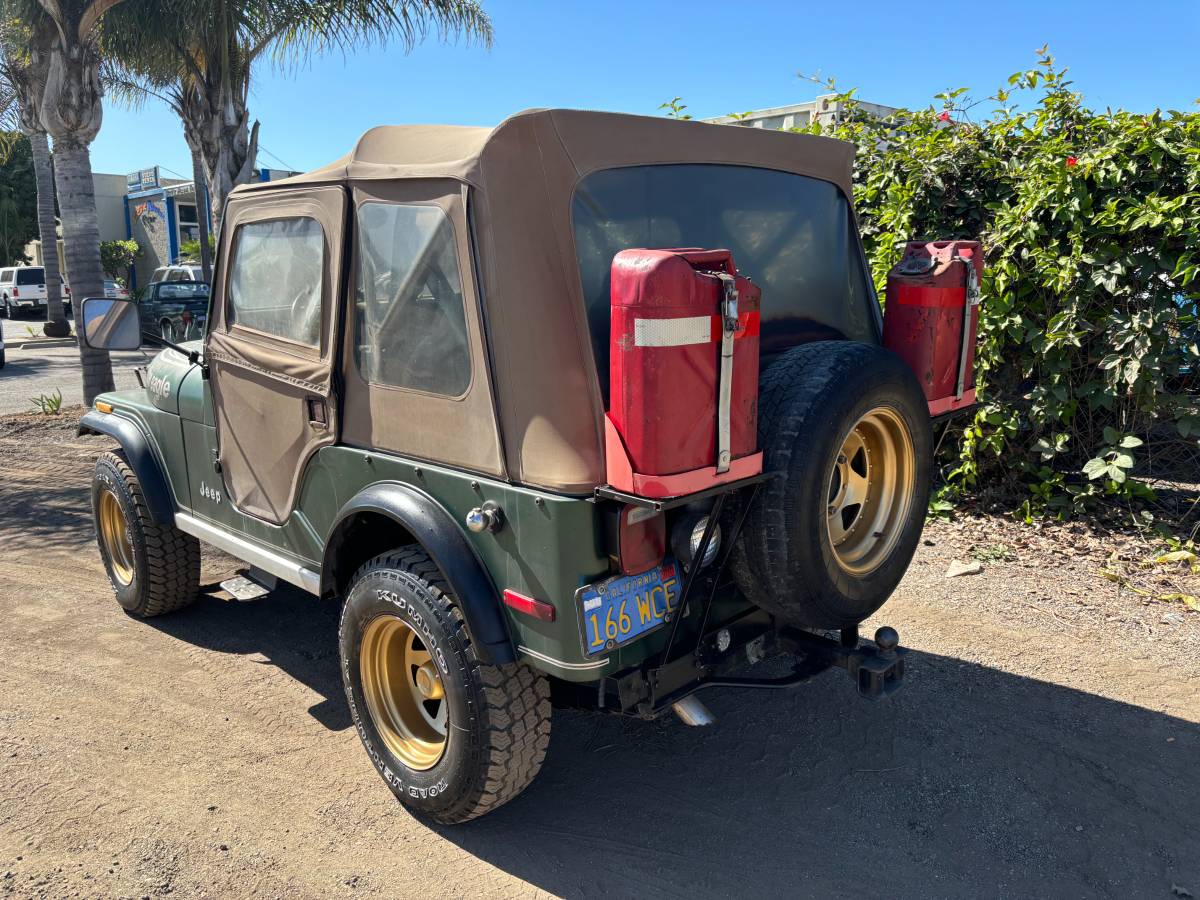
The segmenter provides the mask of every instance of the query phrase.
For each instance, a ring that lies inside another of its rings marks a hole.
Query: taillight
[[[19,297],[19,288],[15,286],[14,286],[12,291],[12,295],[14,298]]]
[[[620,511],[618,527],[618,560],[622,574],[631,575],[647,571],[661,564],[666,551],[666,521],[664,513],[638,506],[627,505]]]

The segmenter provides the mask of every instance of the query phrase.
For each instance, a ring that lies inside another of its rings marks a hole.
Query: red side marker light
[[[506,588],[503,592],[503,601],[506,606],[539,620],[549,622],[554,622],[556,612],[555,607],[548,603],[527,596]]]

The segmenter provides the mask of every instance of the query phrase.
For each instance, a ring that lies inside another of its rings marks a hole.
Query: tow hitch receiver
[[[899,646],[899,636],[895,629],[885,626],[875,631],[875,646],[859,643],[857,629],[846,629],[840,642],[795,629],[785,629],[779,638],[783,646],[814,661],[823,660],[831,667],[842,667],[855,682],[860,695],[870,700],[878,700],[894,692],[901,686],[904,673],[904,656],[907,651]]]

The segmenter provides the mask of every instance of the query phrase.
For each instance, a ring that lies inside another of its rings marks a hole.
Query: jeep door
[[[286,522],[295,505],[304,469],[313,454],[336,439],[339,403],[331,373],[337,345],[337,305],[347,198],[339,186],[255,191],[230,199],[224,220],[206,348],[214,408],[219,468],[229,501],[242,513],[277,526]]]

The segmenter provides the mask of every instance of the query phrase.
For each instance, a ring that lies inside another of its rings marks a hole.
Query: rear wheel
[[[764,374],[760,399],[759,434],[766,469],[782,474],[765,485],[740,539],[734,570],[744,593],[759,606],[796,625],[815,628],[842,628],[856,625],[883,605],[901,579],[919,542],[929,497],[932,445],[927,407],[917,379],[899,358],[881,347],[851,342],[816,342],[791,349]]]
[[[97,461],[92,486],[92,504],[100,553],[117,599],[127,613],[141,617],[151,617],[175,611],[192,603],[198,593],[200,572],[200,548],[197,540],[174,527],[155,522],[149,512],[137,478],[121,451],[104,453]]]
[[[549,742],[551,708],[548,678],[524,664],[490,665],[478,659],[468,628],[436,566],[421,549],[410,547],[377,557],[363,566],[353,579],[343,609],[339,639],[344,684],[355,726],[369,756],[391,790],[407,807],[447,824],[466,822],[496,808],[523,792],[540,770]]]

